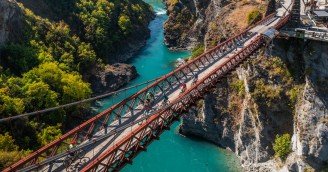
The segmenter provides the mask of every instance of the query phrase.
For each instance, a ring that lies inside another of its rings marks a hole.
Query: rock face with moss
[[[215,17],[220,8],[221,0],[204,0],[200,1],[196,0],[195,1],[189,0],[166,0],[168,11],[169,18],[164,26],[165,43],[170,49],[177,50],[186,49],[190,49],[195,46],[196,42],[202,42],[203,39],[206,32],[206,25],[211,19]]]
[[[17,37],[21,36],[22,22],[21,23],[22,18],[22,14],[18,6],[15,2],[14,0],[9,0],[11,1],[0,1],[0,45],[7,42],[9,40],[13,40],[17,39]]]
[[[327,87],[328,83],[328,53],[327,51],[328,45],[320,42],[309,42],[309,45],[305,46],[305,50],[303,55],[304,59],[306,76],[305,81],[304,92],[300,95],[300,99],[297,106],[295,116],[293,142],[293,149],[297,157],[303,157],[309,160],[315,167],[325,165],[328,163],[328,105],[328,91]],[[306,167],[298,165],[302,162],[299,158],[297,162],[291,163],[290,167],[292,168],[305,169]]]
[[[328,90],[326,89],[328,73],[327,53],[323,50],[328,48],[327,44],[312,42],[304,43],[293,40],[287,41],[277,40],[273,51],[276,57],[267,58],[260,55],[245,63],[229,76],[221,81],[211,93],[206,95],[195,107],[191,108],[189,113],[184,116],[180,128],[180,133],[200,136],[225,148],[229,148],[237,154],[245,171],[276,171],[280,169],[292,171],[303,171],[307,169],[320,169],[327,163],[328,149],[328,140],[327,104]],[[281,162],[276,155],[273,146],[277,135],[289,134],[292,138],[291,154]]]

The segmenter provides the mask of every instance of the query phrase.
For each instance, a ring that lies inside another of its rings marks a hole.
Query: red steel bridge
[[[192,105],[219,82],[221,78],[227,75],[246,59],[253,54],[257,53],[259,48],[264,47],[270,39],[262,34],[272,28],[278,30],[286,24],[290,18],[290,11],[292,4],[292,0],[286,0],[283,6],[277,10],[277,12],[266,17],[259,22],[204,53],[157,80],[150,85],[92,118],[50,143],[4,170],[5,172],[16,171],[117,171],[124,167],[127,163],[131,163],[133,158],[146,148],[154,139],[159,139],[160,134],[169,129],[171,124],[176,120],[179,120],[180,115],[188,111],[188,107]],[[72,163],[68,167],[64,165],[67,157],[66,149],[72,140],[76,141],[77,146],[69,151],[74,152],[84,151],[83,157],[74,159]],[[142,111],[147,92],[151,92],[153,96],[151,103],[152,110],[147,114]],[[187,90],[182,93],[180,91],[180,85],[186,82]],[[164,94],[168,96],[170,103],[166,104],[162,103]],[[194,75],[198,75],[198,81],[192,84],[192,79]]]

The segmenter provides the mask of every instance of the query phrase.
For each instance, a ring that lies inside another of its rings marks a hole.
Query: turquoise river
[[[122,171],[127,172],[180,172],[184,171],[191,172],[231,172],[240,171],[240,166],[237,159],[232,153],[218,147],[218,146],[196,138],[189,138],[183,136],[178,133],[178,121],[171,126],[171,130],[165,132],[160,136],[160,140],[156,140],[148,147],[146,152],[142,152],[133,160],[133,164],[125,166]],[[147,41],[146,45],[136,56],[131,59],[128,63],[135,65],[139,74],[138,78],[129,83],[127,86],[133,85],[147,81],[168,73],[174,69],[174,63],[176,59],[185,57],[191,54],[188,52],[172,52],[168,50],[163,43],[164,37],[163,25],[167,17],[163,2],[162,0],[143,0],[152,5],[157,15],[155,19],[150,23],[149,27],[151,31],[151,36]],[[99,108],[98,111],[101,111],[107,108],[137,91],[135,88],[116,97],[106,99],[101,102],[103,108]]]

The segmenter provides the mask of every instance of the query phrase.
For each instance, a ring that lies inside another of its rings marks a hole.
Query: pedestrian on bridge
[[[184,92],[184,90],[185,92],[187,88],[186,83],[182,83],[181,86],[181,90],[180,94]]]
[[[164,106],[168,104],[169,103],[169,99],[167,95],[164,93],[163,96],[163,104]]]
[[[144,112],[144,114],[148,115],[150,111],[150,107],[149,106],[145,104],[143,108]]]
[[[148,100],[150,102],[153,96],[152,95],[150,92],[147,92],[146,97],[146,102]]]
[[[73,157],[74,156],[74,152],[70,152],[72,151],[70,150],[74,148],[76,143],[75,140],[72,140],[70,144],[68,149],[66,150],[68,151],[70,156]]]

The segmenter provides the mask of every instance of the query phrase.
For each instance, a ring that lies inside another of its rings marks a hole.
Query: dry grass
[[[236,29],[241,30],[247,27],[246,17],[248,13],[256,9],[258,9],[258,5],[254,5],[249,4],[245,5],[237,5],[236,9],[232,10],[230,14],[226,17],[226,20],[227,22],[232,24],[232,25],[236,26]]]

